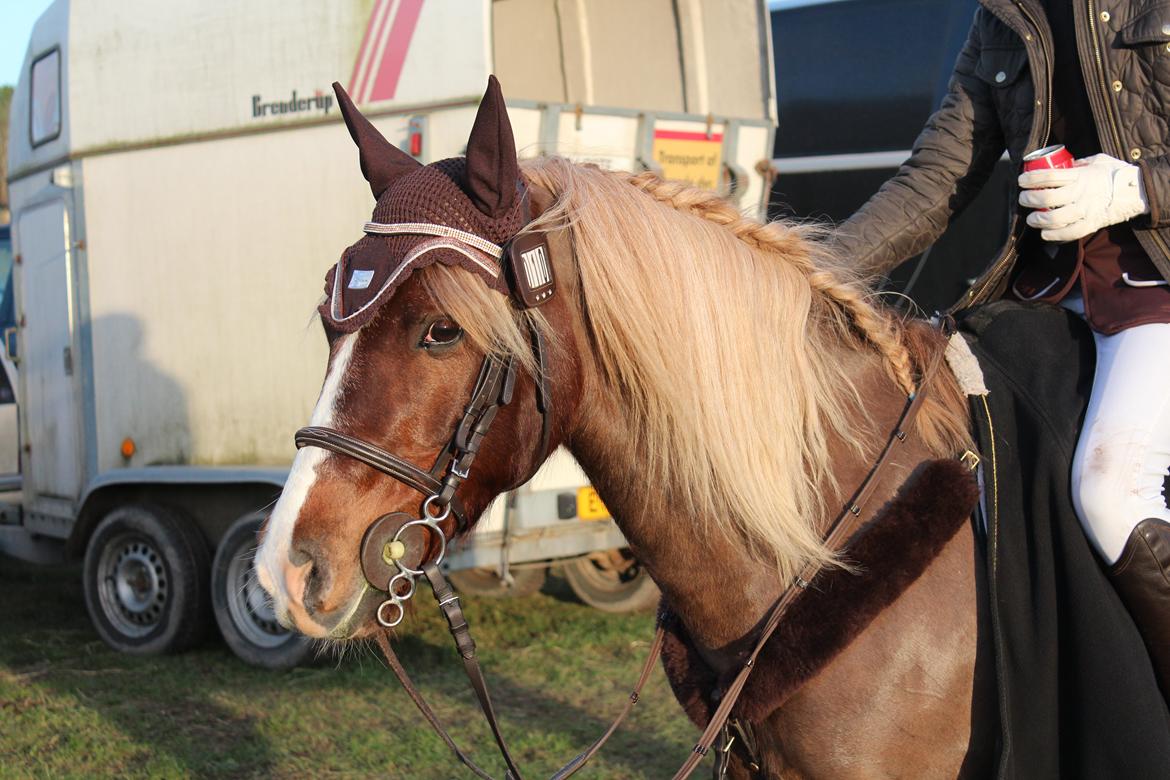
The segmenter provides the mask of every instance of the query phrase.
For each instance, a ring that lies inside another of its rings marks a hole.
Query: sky
[[[29,36],[36,20],[51,3],[51,0],[0,0],[0,85],[15,85],[22,67]]]

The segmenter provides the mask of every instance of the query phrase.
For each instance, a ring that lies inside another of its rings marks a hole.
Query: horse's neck
[[[639,561],[645,566],[710,663],[722,666],[749,643],[766,612],[784,590],[772,567],[750,557],[743,542],[728,537],[711,518],[698,517],[684,499],[672,494],[671,487],[640,480],[642,455],[633,449],[629,432],[637,426],[628,418],[630,406],[600,391],[586,395],[597,400],[581,410],[579,425],[567,444],[609,507]],[[843,446],[834,446],[834,471],[840,483],[825,505],[831,508],[817,523],[825,530],[847,498],[863,480],[905,401],[875,362],[846,353],[840,359],[858,361],[859,368],[872,376],[863,384],[866,409],[859,425],[868,423],[876,431],[871,452],[860,455]],[[880,503],[922,457],[922,452],[907,452],[873,498]]]

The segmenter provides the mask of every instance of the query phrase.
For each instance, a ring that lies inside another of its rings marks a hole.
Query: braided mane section
[[[859,283],[841,280],[835,273],[818,266],[810,252],[810,245],[805,237],[791,227],[777,223],[764,223],[745,217],[731,204],[718,194],[697,188],[682,182],[665,180],[650,171],[634,174],[615,172],[615,176],[625,178],[629,184],[677,210],[688,212],[724,227],[745,243],[763,249],[781,253],[804,272],[812,288],[839,304],[849,317],[855,328],[885,357],[900,388],[909,396],[915,392],[913,361],[899,334],[899,330],[890,318],[882,316],[874,306],[866,301],[867,292]]]

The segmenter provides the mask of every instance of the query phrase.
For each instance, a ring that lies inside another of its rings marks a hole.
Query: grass
[[[0,778],[52,777],[279,778],[307,777],[460,778],[472,776],[446,750],[370,646],[350,645],[339,659],[332,649],[315,666],[279,673],[250,668],[237,660],[217,637],[182,655],[146,658],[121,655],[104,646],[88,623],[77,566],[36,567],[0,557],[0,592],[5,596],[0,628]],[[618,711],[642,663],[654,627],[652,614],[609,616],[575,602],[562,582],[553,579],[542,594],[520,599],[464,600],[502,726],[519,764],[529,778],[546,777],[592,742]],[[504,774],[440,615],[422,598],[397,643],[401,660],[462,748],[497,778]],[[668,778],[685,758],[697,734],[674,700],[659,669],[629,720],[580,778]]]

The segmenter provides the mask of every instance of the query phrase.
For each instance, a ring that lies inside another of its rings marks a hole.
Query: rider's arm
[[[945,97],[915,142],[910,159],[860,209],[834,232],[832,241],[845,261],[868,273],[885,274],[935,241],[958,214],[970,203],[987,180],[1006,145],[993,100],[992,87],[975,74],[981,54],[980,15],[987,12],[980,8],[955,66]]]

